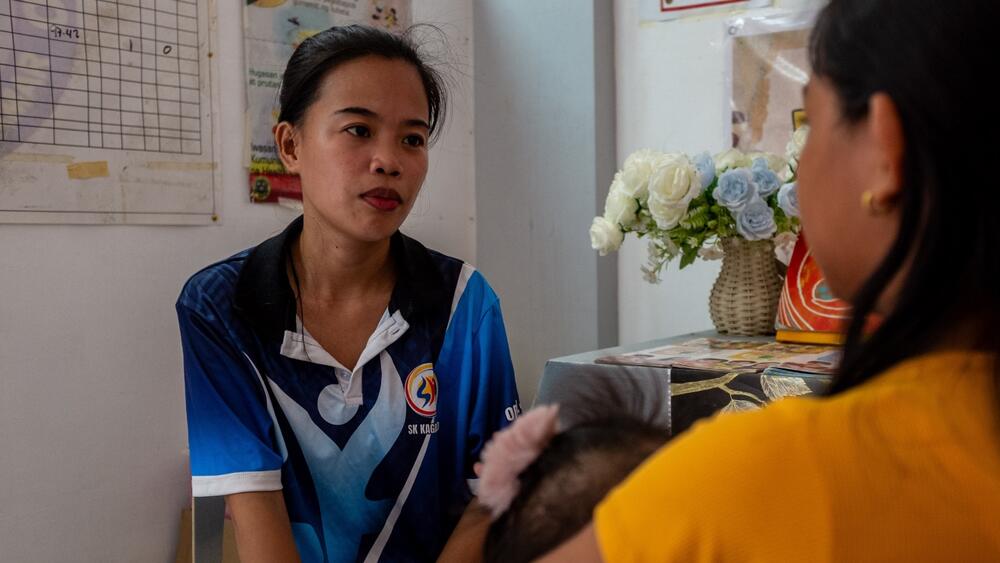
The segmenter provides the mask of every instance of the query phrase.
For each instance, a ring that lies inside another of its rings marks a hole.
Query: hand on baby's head
[[[533,409],[523,415],[511,426],[495,435],[483,450],[482,462],[477,473],[480,477],[478,498],[491,512],[493,519],[484,548],[485,561],[501,561],[508,563],[533,560],[565,541],[590,521],[593,510],[606,494],[669,438],[669,431],[634,418],[615,416],[591,420],[557,433],[558,408],[554,405]]]

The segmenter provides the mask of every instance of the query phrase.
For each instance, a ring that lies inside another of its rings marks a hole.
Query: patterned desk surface
[[[814,394],[822,391],[829,382],[829,376],[809,376],[763,375],[759,373],[727,372],[594,363],[598,357],[622,354],[707,337],[732,340],[748,340],[748,337],[725,337],[712,332],[702,332],[583,353],[549,360],[544,369],[535,404],[558,403],[562,405],[560,417],[563,424],[568,426],[601,410],[601,400],[621,401],[631,413],[670,429],[675,435],[689,428],[695,421],[722,412],[753,410],[781,397]],[[765,337],[750,340],[770,340]]]

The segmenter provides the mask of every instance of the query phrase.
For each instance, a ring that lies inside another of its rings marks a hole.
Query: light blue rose
[[[746,239],[751,241],[768,239],[778,230],[774,218],[774,212],[762,198],[755,197],[736,214],[736,228],[739,234]]]
[[[704,190],[710,186],[716,177],[716,169],[715,164],[711,156],[708,152],[704,152],[694,157],[693,162],[699,174],[701,181],[701,189]]]
[[[766,198],[779,189],[781,185],[781,181],[777,175],[769,167],[765,158],[758,158],[753,161],[751,169],[753,176],[753,182],[757,185],[758,193],[762,198]]]
[[[782,186],[779,191],[777,200],[779,206],[788,217],[799,217],[800,215],[797,191],[797,183],[790,183]]]
[[[725,171],[719,178],[718,183],[712,194],[718,203],[732,211],[737,211],[741,209],[758,194],[751,171],[745,168],[738,168]]]

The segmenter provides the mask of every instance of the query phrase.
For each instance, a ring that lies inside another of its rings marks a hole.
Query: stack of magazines
[[[813,375],[828,376],[835,372],[840,356],[840,348],[832,346],[795,344],[771,341],[698,338],[686,342],[658,347],[625,354],[600,357],[596,359],[597,363],[607,364],[678,368],[691,370],[761,372],[777,375],[781,374],[802,376]]]

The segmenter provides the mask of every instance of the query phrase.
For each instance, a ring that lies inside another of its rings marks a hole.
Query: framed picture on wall
[[[734,10],[768,6],[772,5],[772,0],[641,0],[640,16],[643,21],[658,21],[675,19],[703,14],[707,12],[730,11]]]

